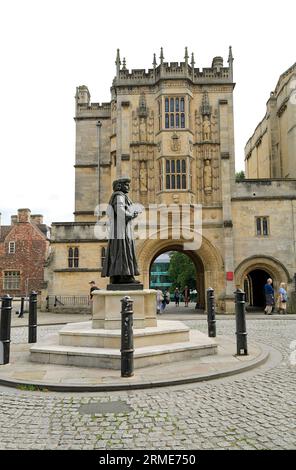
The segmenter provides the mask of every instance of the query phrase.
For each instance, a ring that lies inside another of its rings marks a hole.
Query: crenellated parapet
[[[91,103],[91,96],[87,86],[83,85],[76,88],[75,103],[76,101],[76,119],[91,118],[110,118],[111,114],[111,102],[95,103]]]
[[[233,60],[231,48],[229,50],[228,67],[224,66],[223,58],[219,56],[213,58],[212,66],[207,68],[195,68],[194,54],[191,55],[191,63],[188,62],[189,57],[187,48],[185,48],[185,62],[164,62],[163,50],[161,47],[160,64],[157,65],[155,53],[153,59],[153,69],[134,69],[130,70],[126,68],[126,60],[124,59],[122,68],[120,59],[119,50],[117,51],[116,68],[116,76],[113,81],[113,87],[140,85],[154,85],[161,80],[187,79],[194,84],[208,84],[209,80],[216,84],[233,83]]]

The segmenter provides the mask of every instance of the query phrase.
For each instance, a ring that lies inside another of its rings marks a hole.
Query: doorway
[[[245,278],[244,283],[244,289],[246,293],[246,300],[250,307],[255,310],[263,310],[265,306],[265,296],[264,287],[268,278],[272,278],[272,275],[268,272],[264,270],[260,269],[255,269],[250,271]]]

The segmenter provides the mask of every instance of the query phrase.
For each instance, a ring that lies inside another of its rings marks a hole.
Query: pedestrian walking
[[[174,292],[174,296],[175,306],[179,306],[180,298],[180,292],[178,288],[176,288]]]
[[[157,302],[157,306],[156,308],[157,314],[161,314],[163,311],[163,303],[164,297],[162,291],[159,289],[157,289],[156,298]]]
[[[163,312],[165,309],[167,304],[168,305],[170,302],[170,293],[168,288],[166,288],[164,293],[163,296],[164,298],[162,303],[163,305]]]
[[[271,278],[269,278],[266,283],[264,287],[265,296],[266,302],[266,306],[264,310],[264,313],[270,315],[272,315],[272,310],[275,302],[274,301],[274,290],[272,286],[272,282],[273,282]]]
[[[188,307],[188,304],[190,300],[190,290],[187,285],[186,285],[182,293],[185,305],[185,307]]]
[[[95,281],[91,281],[89,282],[90,286],[90,302],[91,310],[91,314],[93,314],[93,291],[98,290],[100,290],[96,285]]]
[[[281,282],[280,285],[279,292],[278,290],[277,305],[277,309],[279,314],[286,314],[287,304],[288,297],[287,296],[287,292],[285,287],[286,287],[284,282]]]
[[[90,299],[93,299],[93,291],[98,290],[100,290],[96,285],[95,281],[90,281],[89,283],[91,287],[90,288]]]

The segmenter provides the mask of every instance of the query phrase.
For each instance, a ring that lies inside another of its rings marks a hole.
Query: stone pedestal
[[[95,329],[105,329],[109,330],[121,328],[121,299],[126,296],[130,296],[133,300],[133,307],[134,313],[133,317],[134,321],[134,329],[140,328],[155,327],[157,326],[156,312],[156,290],[146,289],[144,290],[120,291],[103,290],[95,291],[93,293],[93,314],[92,327]]]
[[[124,291],[114,291],[102,290],[93,292],[93,321],[66,325],[59,332],[42,343],[38,343],[30,348],[32,362],[59,364],[73,366],[92,367],[121,370],[121,299],[128,295],[133,299],[134,319],[134,362],[135,368],[146,367],[166,363],[175,362],[217,353],[217,346],[216,341],[197,331],[190,331],[189,327],[178,321],[156,321],[156,290],[147,290]]]

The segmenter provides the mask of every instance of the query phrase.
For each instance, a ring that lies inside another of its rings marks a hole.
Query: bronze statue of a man
[[[132,220],[138,216],[138,212],[134,209],[132,201],[128,198],[127,194],[130,188],[130,178],[126,177],[118,179],[113,182],[113,192],[109,202],[109,207],[107,212],[110,222],[110,232],[106,255],[103,266],[102,273],[102,277],[110,277],[110,284],[139,284],[139,281],[135,280],[134,276],[139,274],[135,251],[134,241],[132,235]]]

